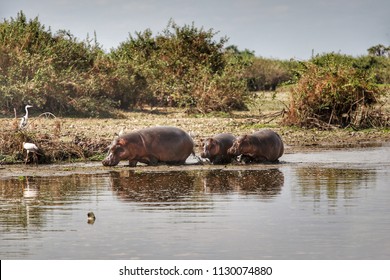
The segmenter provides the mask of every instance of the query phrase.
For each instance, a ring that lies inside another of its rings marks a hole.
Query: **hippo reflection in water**
[[[279,194],[284,184],[284,174],[278,169],[266,169],[264,170],[252,170],[232,171],[210,170],[203,180],[204,186],[204,190],[207,192],[215,193],[238,192],[242,194],[254,194],[259,195],[264,198],[272,198]]]
[[[125,200],[141,202],[170,202],[179,201],[194,191],[194,185],[195,177],[189,173],[184,171],[154,172],[137,172],[133,170],[127,170],[129,171],[117,172],[110,172],[110,185],[113,191],[121,198]]]

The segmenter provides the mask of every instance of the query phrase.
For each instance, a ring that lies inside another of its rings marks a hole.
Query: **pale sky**
[[[98,42],[108,51],[127,39],[130,34],[150,28],[155,35],[165,29],[170,18],[181,26],[194,23],[196,27],[208,30],[220,31],[215,38],[226,36],[230,39],[226,45],[235,45],[241,50],[248,49],[255,52],[256,56],[281,59],[309,59],[313,53],[335,52],[357,56],[366,54],[369,47],[379,44],[390,46],[390,0],[384,0],[236,0],[217,1],[211,0],[70,0],[14,0],[10,1],[0,0],[0,20],[14,18],[21,9],[29,19],[38,16],[41,23],[50,28],[53,33],[60,29],[68,30],[82,41],[96,32]]]

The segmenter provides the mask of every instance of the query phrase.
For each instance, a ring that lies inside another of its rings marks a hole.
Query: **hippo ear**
[[[108,147],[110,149],[116,145],[117,145],[118,139],[118,137],[115,137],[111,143]]]
[[[250,139],[252,139],[248,136],[250,135],[245,134],[244,136],[243,134],[242,142],[244,142],[251,143]]]
[[[207,139],[202,139],[202,144],[205,145],[210,143],[211,139],[212,138],[205,138]]]

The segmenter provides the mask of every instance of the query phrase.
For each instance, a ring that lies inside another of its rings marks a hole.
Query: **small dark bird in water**
[[[93,212],[89,212],[87,215],[88,219],[88,223],[90,224],[93,224],[95,222],[96,218]]]

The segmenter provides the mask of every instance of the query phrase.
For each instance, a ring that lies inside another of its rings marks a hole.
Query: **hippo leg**
[[[257,161],[254,158],[248,155],[241,155],[239,159],[239,161],[245,164],[247,164]]]
[[[225,157],[221,155],[219,155],[215,157],[212,161],[213,164],[224,164],[229,163],[231,162],[230,158]]]
[[[257,157],[259,158],[255,158],[254,161],[256,163],[265,163],[270,162],[267,158],[263,157]]]
[[[154,157],[150,157],[149,160],[148,165],[154,166],[158,165],[158,159]]]
[[[137,163],[137,161],[135,160],[129,160],[129,166],[132,167],[136,167]]]
[[[167,164],[172,165],[184,165],[186,161],[184,160],[180,160],[182,161],[173,161],[167,162]]]

